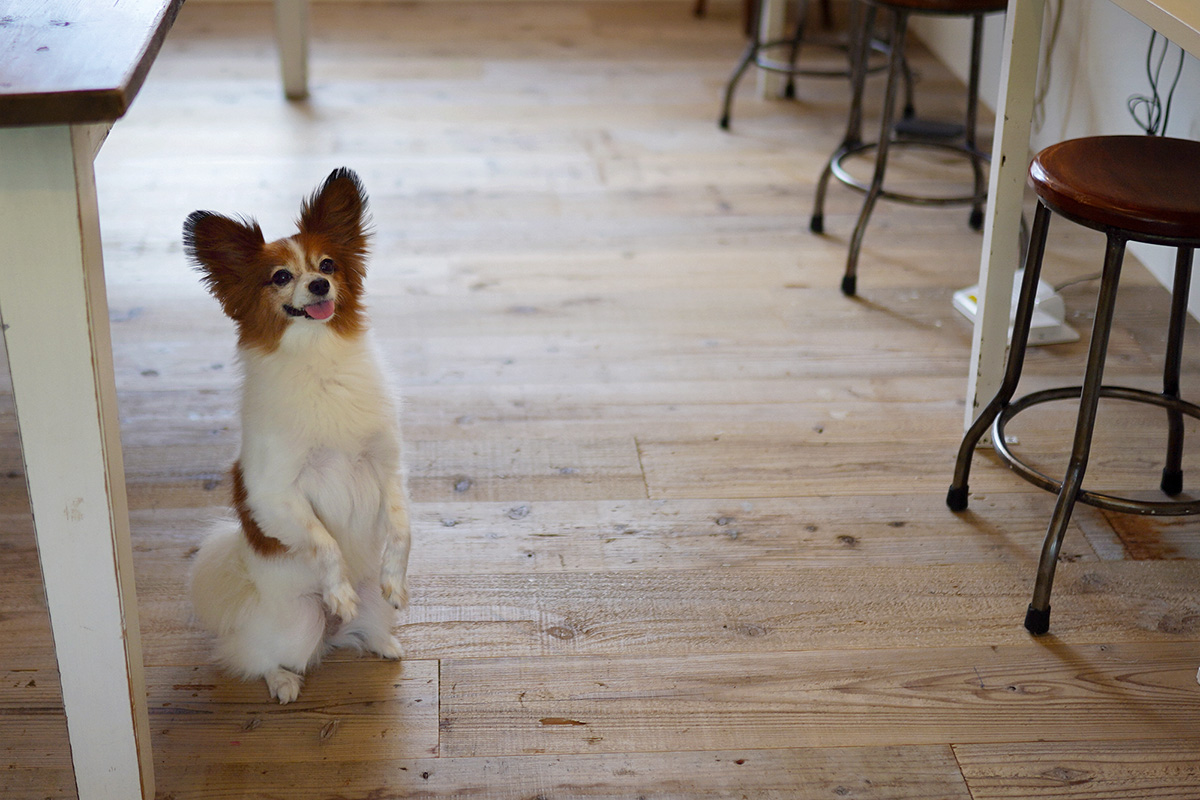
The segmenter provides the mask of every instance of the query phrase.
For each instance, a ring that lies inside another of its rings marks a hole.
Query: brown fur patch
[[[346,337],[355,337],[366,330],[365,311],[361,300],[365,275],[363,256],[352,248],[338,242],[337,238],[320,232],[301,232],[293,238],[304,254],[306,262],[313,267],[317,266],[324,257],[332,258],[336,267],[332,274],[320,276],[326,278],[335,286],[336,304],[334,316],[327,324],[337,333]]]
[[[253,518],[247,503],[247,493],[244,482],[240,461],[235,461],[231,471],[232,478],[233,506],[238,516],[244,534],[251,548],[258,554],[265,557],[279,556],[287,553],[288,549],[280,540],[265,534]]]
[[[184,230],[185,248],[202,273],[202,278],[212,294],[220,301],[223,311],[236,323],[240,346],[259,346],[271,351],[276,347],[288,321],[283,314],[272,309],[271,304],[263,302],[274,270],[294,255],[281,241],[266,245],[260,227],[252,220],[238,220],[211,212],[197,211],[188,217]]]

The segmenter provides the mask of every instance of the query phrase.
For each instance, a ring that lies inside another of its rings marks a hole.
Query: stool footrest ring
[[[859,180],[849,173],[842,163],[844,159],[879,147],[877,142],[844,144],[830,161],[829,168],[832,176],[844,185],[863,193],[870,191],[871,185]],[[937,206],[960,205],[986,201],[987,195],[986,187],[979,193],[942,197],[935,197],[907,194],[881,189],[879,197],[887,200],[922,206]],[[970,158],[976,158],[985,163],[990,161],[988,154],[970,148],[964,144],[950,142],[898,139],[889,142],[889,149],[900,147],[913,147],[949,151]]]
[[[1005,425],[1017,414],[1034,405],[1059,400],[1081,398],[1082,387],[1075,386],[1043,390],[1028,394],[1005,407],[993,421],[991,437],[994,450],[1004,463],[1025,480],[1055,494],[1060,493],[1062,482],[1051,478],[1019,460],[1009,448],[1004,433]],[[1155,516],[1178,516],[1200,514],[1200,500],[1184,501],[1149,501],[1137,500],[1080,489],[1077,502],[1116,512]],[[1114,386],[1101,386],[1100,397],[1154,405],[1200,420],[1200,407],[1182,399],[1144,390]]]
[[[820,78],[831,77],[852,77],[849,66],[830,67],[826,68],[804,65],[780,58],[773,58],[765,53],[784,48],[795,48],[795,42],[791,39],[778,39],[758,44],[753,59],[755,66],[766,71],[792,76]],[[848,46],[845,42],[814,40],[810,41],[806,40],[806,46],[823,46],[844,49]],[[888,50],[881,42],[873,41],[871,45],[871,53],[887,55]],[[879,72],[887,68],[885,61],[881,63],[872,64],[867,67],[867,74]]]

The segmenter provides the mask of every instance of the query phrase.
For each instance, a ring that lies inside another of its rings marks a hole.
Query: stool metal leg
[[[807,28],[809,4],[807,0],[797,0],[797,17],[795,30],[790,42],[789,53],[789,63],[793,71],[800,56],[800,48]],[[795,99],[795,72],[788,72],[784,93],[784,97],[788,99]]]
[[[892,12],[894,17],[888,78],[882,114],[880,138],[876,152],[874,173],[850,241],[846,270],[842,284],[842,292],[850,297],[856,294],[857,264],[867,224],[874,207],[882,191],[894,119],[897,91],[902,78],[901,74],[908,18],[907,12],[897,9]]]
[[[907,59],[907,55],[902,53],[902,72],[905,82],[904,107],[902,113],[902,118],[907,120],[915,118],[916,114],[915,103],[915,81],[914,73]]]
[[[835,163],[849,152],[862,145],[863,101],[871,39],[875,24],[876,10],[873,5],[862,9],[863,3],[853,2],[850,6],[851,17],[849,22],[850,42],[849,54],[852,94],[846,132],[841,143],[826,164],[818,180],[813,213],[810,220],[810,230],[818,235],[824,233],[823,214],[825,198]]]
[[[749,66],[755,59],[762,44],[761,31],[761,21],[759,17],[759,3],[754,3],[751,12],[753,18],[750,22],[751,32],[750,40],[727,84],[724,94],[722,112],[719,122],[720,129],[729,130],[733,99],[737,86]]]
[[[972,458],[979,441],[1013,397],[1020,379],[1032,319],[1036,303],[1036,293],[1041,270],[1051,213],[1047,207],[1039,201],[1036,209],[1025,262],[1023,280],[1019,296],[1005,376],[997,393],[979,414],[964,436],[958,454],[953,481],[947,495],[947,504],[951,510],[958,512],[967,509],[969,492],[968,481]]]
[[[1183,334],[1185,329],[1193,252],[1192,247],[1180,247],[1177,252],[1172,297],[1172,307],[1168,331],[1168,340],[1164,371],[1163,394],[1178,399],[1180,395],[1179,383],[1181,367]],[[1182,492],[1183,415],[1178,410],[1168,410],[1168,445],[1166,461],[1162,476],[1161,489],[1166,495],[1175,496]]]
[[[795,97],[796,66],[808,24],[809,0],[795,0],[795,12],[796,26],[790,39],[768,41],[763,31],[762,8],[761,2],[753,2],[748,10],[748,23],[750,40],[735,68],[725,88],[719,126],[726,131],[730,126],[732,106],[737,86],[751,64],[757,62],[760,67],[787,74],[787,80],[783,96],[790,99]],[[785,43],[789,44],[788,70],[778,66],[769,67],[759,59],[763,50]]]
[[[1093,326],[1072,449],[1068,465],[1043,544],[1032,601],[1027,611],[1025,628],[1036,636],[1045,633],[1049,627],[1051,591],[1061,545],[1086,471],[1103,376],[1105,360],[1126,240],[1109,233],[1102,278]]]
[[[984,15],[976,14],[973,18],[972,45],[968,86],[967,109],[965,132],[965,143],[974,173],[974,193],[977,198],[984,198],[986,192],[987,180],[981,157],[977,148],[977,111],[981,65]],[[983,223],[983,199],[978,199],[972,206],[969,224],[972,229],[981,231]]]

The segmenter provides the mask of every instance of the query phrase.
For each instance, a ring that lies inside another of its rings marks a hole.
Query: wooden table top
[[[127,112],[184,0],[7,0],[0,8],[0,126],[85,123],[113,121]]]

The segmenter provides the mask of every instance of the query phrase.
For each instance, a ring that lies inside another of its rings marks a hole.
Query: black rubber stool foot
[[[728,114],[724,114],[719,121],[719,127],[723,130],[729,130],[730,126],[730,118]]]
[[[973,230],[977,231],[981,230],[983,226],[984,216],[982,209],[973,209],[969,219],[969,227]]]
[[[810,231],[815,234],[824,234],[823,215],[815,214],[810,218]]]
[[[1178,495],[1182,492],[1183,486],[1183,478],[1182,471],[1171,471],[1164,469],[1162,473],[1161,489],[1167,495],[1173,497]]]
[[[951,486],[947,493],[946,504],[953,512],[960,512],[966,510],[968,506],[968,496],[969,492],[967,486],[959,487]]]
[[[856,293],[856,276],[844,276],[842,281],[841,288],[844,295],[854,297]]]
[[[795,99],[796,95],[795,87],[794,82],[790,81],[786,84],[783,96],[787,99]]]
[[[1049,628],[1050,608],[1048,607],[1044,610],[1035,609],[1032,604],[1028,608],[1024,625],[1027,630],[1034,635],[1042,635],[1048,632]]]

